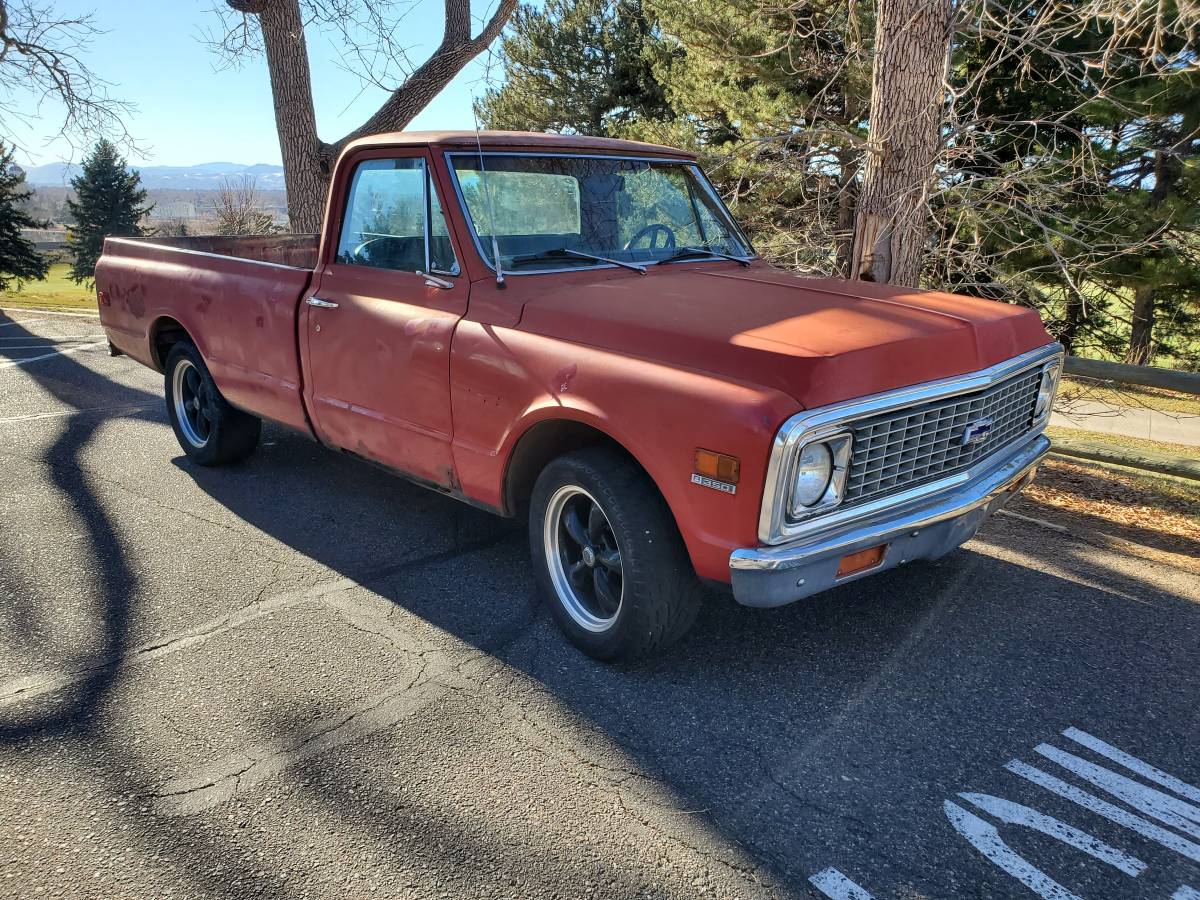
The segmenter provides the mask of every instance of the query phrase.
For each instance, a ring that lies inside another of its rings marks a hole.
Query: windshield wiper
[[[538,253],[515,256],[511,261],[510,265],[517,265],[530,262],[537,262],[564,258],[574,258],[606,263],[633,270],[646,275],[646,267],[641,265],[578,251],[563,247],[544,251]]]
[[[715,257],[735,261],[746,267],[750,266],[750,258],[729,254],[704,247],[696,247],[686,246],[677,249],[672,255],[661,261],[667,263],[702,257]]]

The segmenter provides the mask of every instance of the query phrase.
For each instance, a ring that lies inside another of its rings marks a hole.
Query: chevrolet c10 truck
[[[1061,371],[1061,351],[1031,309],[972,298],[869,283],[802,277],[763,263],[691,155],[668,147],[543,133],[388,133],[351,143],[336,163],[322,235],[107,239],[95,276],[100,316],[113,349],[163,373],[168,417],[185,454],[200,466],[232,463],[254,452],[264,418],[500,516],[528,516],[534,576],[565,635],[586,653],[608,660],[653,651],[680,637],[693,622],[706,584],[723,583],[744,606],[772,607],[956,548],[1031,478],[1050,444],[1043,434]]]

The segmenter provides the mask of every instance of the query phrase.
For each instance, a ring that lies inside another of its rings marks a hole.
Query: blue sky
[[[204,43],[204,31],[220,27],[211,0],[56,0],[53,6],[64,16],[92,13],[96,25],[108,33],[97,38],[84,58],[97,74],[113,84],[111,94],[138,106],[127,120],[141,153],[129,154],[133,165],[186,165],[204,162],[276,163],[280,161],[266,66],[261,58],[250,59],[240,70],[221,69],[221,61]],[[334,140],[359,126],[381,103],[385,93],[374,87],[363,92],[358,78],[343,69],[333,37],[307,32],[319,129],[323,139]],[[409,128],[474,128],[470,99],[500,77],[499,68],[484,55],[466,68],[418,117]],[[443,0],[415,0],[396,30],[414,62],[421,62],[441,37]],[[18,159],[30,165],[73,158],[69,144],[52,139],[61,120],[57,109],[47,106],[30,126],[11,135],[23,150]],[[474,0],[474,13],[480,21],[496,0]]]

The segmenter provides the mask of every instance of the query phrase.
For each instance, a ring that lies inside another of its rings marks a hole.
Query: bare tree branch
[[[104,33],[96,27],[92,16],[64,17],[55,13],[51,7],[32,0],[0,0],[0,133],[11,134],[14,124],[28,125],[33,119],[41,117],[45,105],[60,107],[63,114],[58,133],[76,147],[92,143],[98,136],[108,136],[126,144],[132,143],[124,120],[133,106],[110,96],[110,84],[96,75],[83,60],[94,38]],[[20,98],[31,98],[34,112],[27,115],[18,111]]]

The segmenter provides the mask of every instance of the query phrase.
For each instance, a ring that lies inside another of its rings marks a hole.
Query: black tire
[[[545,468],[535,483],[530,504],[529,532],[536,579],[558,625],[577,647],[596,659],[613,660],[647,655],[665,648],[683,636],[695,620],[704,594],[673,518],[659,491],[642,469],[622,454],[606,448],[589,448],[559,457]],[[566,521],[574,511],[579,520],[595,505],[606,520],[598,527],[599,540],[592,541],[591,517],[586,530],[593,548],[592,558],[606,557],[604,564],[588,563],[582,551],[576,560],[573,550],[584,545],[573,540]],[[621,591],[615,613],[610,612],[613,588],[611,551],[614,537]],[[586,600],[588,579],[592,580],[591,605]],[[568,592],[561,595],[556,582],[567,585]],[[563,563],[556,568],[552,559],[555,552]],[[594,609],[607,599],[607,607],[600,613]],[[590,628],[580,622],[594,614]]]
[[[189,342],[178,342],[169,351],[165,365],[164,382],[168,415],[178,442],[189,458],[202,466],[217,466],[232,463],[249,456],[256,449],[261,431],[261,420],[232,407],[220,393],[196,347]],[[177,388],[176,382],[177,374],[182,382]],[[180,421],[181,413],[186,417],[188,421]],[[196,386],[189,390],[188,383]]]

